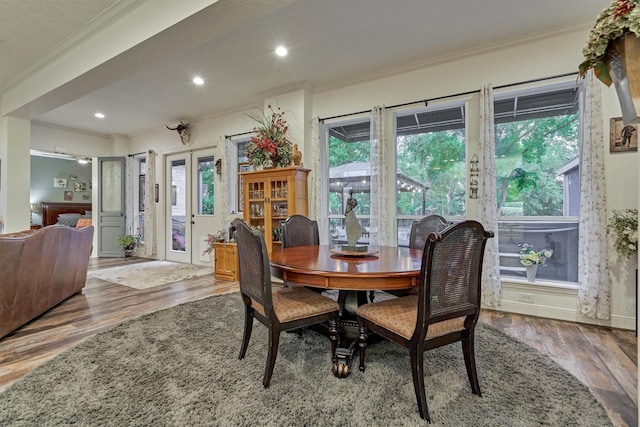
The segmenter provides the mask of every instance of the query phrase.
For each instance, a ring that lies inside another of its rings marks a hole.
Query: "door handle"
[[[195,221],[190,221],[190,222],[192,225],[195,224]]]

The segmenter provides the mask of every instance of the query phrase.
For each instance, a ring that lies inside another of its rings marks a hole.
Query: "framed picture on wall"
[[[243,212],[243,181],[242,176],[238,173],[238,183],[237,212]],[[251,170],[251,164],[248,162],[243,162],[238,164],[238,172],[246,172]]]
[[[64,191],[64,199],[65,201],[69,201],[73,200],[73,191]]]
[[[638,150],[638,125],[634,124],[624,125],[621,117],[610,118],[610,153],[619,152],[632,152]]]
[[[67,179],[65,178],[54,178],[54,188],[67,188]]]
[[[86,190],[86,183],[75,182],[74,185],[74,190],[77,192],[85,192]]]

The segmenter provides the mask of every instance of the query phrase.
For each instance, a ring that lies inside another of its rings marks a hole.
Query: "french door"
[[[166,217],[166,260],[194,264],[207,265],[211,262],[209,254],[202,254],[205,248],[207,235],[215,233],[214,188],[215,173],[214,148],[205,149],[171,155],[166,157],[166,180],[165,185]]]

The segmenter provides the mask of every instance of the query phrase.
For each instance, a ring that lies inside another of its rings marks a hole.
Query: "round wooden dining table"
[[[338,321],[339,343],[333,358],[332,370],[335,376],[343,378],[349,375],[359,333],[355,312],[359,306],[368,303],[370,296],[374,295],[373,291],[383,290],[388,291],[410,289],[417,286],[420,273],[422,258],[422,250],[399,247],[382,246],[370,251],[366,254],[354,255],[344,255],[339,246],[321,245],[291,247],[273,251],[270,256],[271,275],[290,283],[315,288],[338,291],[338,302],[340,306],[340,317]],[[326,328],[320,326],[319,331],[328,335]],[[370,334],[371,340],[376,338]]]
[[[422,250],[400,247],[382,246],[368,252],[365,256],[341,255],[340,246],[335,247],[330,245],[313,245],[292,247],[274,251],[270,256],[271,271],[287,282],[303,284],[310,287],[330,289],[359,291],[372,290],[394,290],[407,289],[417,286],[421,266],[422,256]]]

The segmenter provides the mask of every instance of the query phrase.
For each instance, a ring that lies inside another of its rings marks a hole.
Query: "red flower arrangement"
[[[263,166],[270,167],[286,167],[290,165],[292,161],[293,150],[291,141],[287,138],[288,125],[284,117],[284,113],[279,107],[275,111],[270,104],[266,107],[270,110],[270,115],[249,113],[246,115],[257,123],[253,130],[257,134],[251,138],[251,141],[247,150],[247,157],[254,167],[259,167]]]

